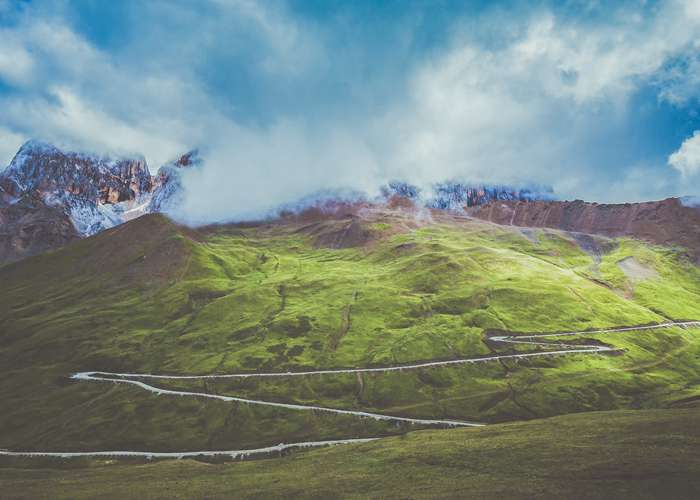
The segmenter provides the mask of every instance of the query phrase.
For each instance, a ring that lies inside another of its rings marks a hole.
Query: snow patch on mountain
[[[22,146],[10,164],[0,175],[0,201],[9,202],[28,195],[37,196],[48,206],[60,208],[69,218],[80,235],[89,236],[147,213],[167,210],[175,203],[170,199],[180,195],[182,188],[178,169],[196,163],[193,159],[194,153],[189,153],[163,167],[155,177],[150,174],[145,159],[140,156],[114,158],[74,152],[65,152],[50,144],[32,139]]]
[[[156,187],[153,192],[146,209],[149,212],[173,213],[183,202],[184,191],[182,181],[182,172],[183,168],[202,166],[203,162],[199,154],[198,150],[192,150],[179,158],[159,168],[155,181]]]
[[[30,140],[22,146],[8,167],[0,175],[0,200],[7,204],[12,200],[30,196],[43,200],[46,205],[63,211],[81,236],[89,236],[145,214],[162,212],[181,219],[179,211],[184,204],[183,168],[198,168],[203,163],[196,149],[160,167],[155,177],[151,175],[144,158],[140,156],[114,158],[106,156],[65,151],[42,141]],[[395,181],[383,187],[379,198],[369,198],[363,193],[339,189],[318,192],[270,211],[267,216],[272,218],[290,212],[294,213],[313,208],[329,211],[342,210],[344,205],[356,203],[383,203],[396,196],[410,199],[416,206],[457,211],[496,200],[552,200],[554,196],[551,188],[539,186],[516,187],[452,181],[435,184],[425,191],[405,182]]]
[[[417,203],[426,207],[444,210],[461,211],[469,207],[483,205],[495,200],[510,201],[532,201],[537,200],[550,201],[556,199],[553,190],[550,186],[530,185],[518,186],[478,184],[461,181],[449,181],[435,184],[425,191],[408,183],[400,181],[392,181],[382,188],[382,193],[385,198],[396,196],[412,199]]]

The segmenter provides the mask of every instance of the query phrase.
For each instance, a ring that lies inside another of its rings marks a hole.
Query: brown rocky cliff
[[[579,201],[498,201],[466,210],[469,216],[503,225],[548,228],[618,237],[627,236],[663,245],[679,245],[691,250],[696,260],[700,259],[700,209],[684,206],[678,198],[671,198],[661,201],[619,204],[602,204]]]
[[[28,141],[20,149],[8,168],[0,174],[0,184],[9,195],[20,197],[31,192],[56,197],[65,193],[75,196],[79,196],[95,203],[115,203],[135,199],[141,194],[151,190],[153,182],[144,158],[125,158],[114,161],[104,158],[61,151],[53,146],[35,141]]]
[[[57,248],[80,238],[68,216],[60,208],[48,206],[39,196],[28,195],[10,203],[4,203],[0,199],[0,265],[11,262],[52,249]]]

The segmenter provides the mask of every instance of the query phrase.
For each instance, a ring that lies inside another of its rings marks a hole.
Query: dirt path
[[[318,406],[276,402],[199,392],[172,390],[158,387],[136,380],[129,379],[125,374],[92,372],[79,372],[70,378],[86,381],[98,381],[127,384],[133,385],[157,395],[181,396],[212,399],[228,402],[235,402],[305,411],[317,411],[389,421],[404,422],[412,424],[449,427],[460,426],[480,426],[484,424],[455,420],[444,420],[422,419],[387,415],[361,411],[341,409]]]

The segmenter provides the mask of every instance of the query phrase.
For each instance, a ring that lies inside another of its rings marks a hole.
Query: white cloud
[[[13,55],[0,50],[0,77],[13,84],[17,91],[0,97],[0,105],[3,110],[0,125],[24,136],[38,137],[68,147],[104,153],[123,154],[143,153],[156,166],[184,151],[199,138],[185,118],[198,106],[207,111],[202,102],[207,100],[200,90],[175,76],[166,74],[137,74],[134,68],[121,65],[63,25],[38,20],[19,26],[12,35],[19,52],[31,53],[36,61],[31,72],[23,72],[24,77],[8,79],[2,71],[3,54],[12,62]]]
[[[262,214],[281,204],[329,187],[342,186],[366,192],[377,189],[380,183],[372,154],[355,132],[342,126],[322,127],[309,125],[299,118],[280,117],[265,126],[244,126],[225,114],[220,102],[210,95],[205,84],[192,76],[189,70],[189,55],[183,57],[179,67],[155,65],[145,70],[137,60],[131,64],[99,50],[64,25],[39,20],[31,20],[13,33],[22,48],[32,52],[42,63],[42,74],[15,86],[23,91],[0,98],[0,124],[26,135],[36,136],[67,148],[117,154],[143,153],[153,169],[195,146],[201,147],[207,160],[205,169],[186,172],[186,199],[178,214],[181,219],[191,221],[215,221]],[[242,11],[245,18],[259,26],[271,49],[263,62],[264,70],[277,74],[288,71],[294,76],[303,69],[304,57],[296,52],[318,55],[307,35],[299,32],[297,26],[262,8],[262,4],[222,1],[222,8]]]
[[[261,62],[263,69],[272,73],[289,73],[296,74],[303,73],[313,61],[323,56],[323,47],[317,41],[310,32],[312,28],[308,25],[302,25],[287,13],[281,10],[272,8],[271,5],[252,0],[212,0],[223,8],[243,17],[246,22],[252,22],[267,45],[268,50]]]
[[[23,142],[25,142],[27,138],[19,134],[17,134],[7,129],[0,126],[0,159],[4,159],[0,166],[0,172],[9,163],[9,159],[13,157]],[[3,161],[8,158],[7,162]]]
[[[677,151],[670,155],[668,159],[669,165],[679,171],[685,177],[691,176],[700,172],[700,131],[695,131],[693,135],[685,140]]]
[[[19,100],[11,100],[6,103],[5,112],[15,123],[22,124],[23,128],[30,129],[40,137],[51,137],[53,141],[71,149],[107,152],[126,155],[148,151],[150,158],[159,164],[174,156],[176,151],[184,151],[183,145],[156,130],[149,130],[148,123],[142,123],[136,126],[102,111],[97,107],[84,101],[69,88],[56,87],[47,90],[53,99],[44,101],[36,100],[29,101]]]
[[[688,10],[695,2],[685,4],[670,2],[646,17],[631,14],[628,9],[610,13],[611,23],[592,26],[561,19],[546,11],[535,15],[522,26],[510,19],[499,38],[507,42],[488,47],[467,35],[459,36],[450,50],[421,67],[413,77],[410,100],[389,114],[381,128],[396,128],[393,147],[387,156],[397,161],[391,162],[395,175],[428,183],[440,178],[451,177],[504,182],[531,181],[553,184],[561,195],[616,197],[608,188],[619,175],[604,172],[587,162],[587,142],[609,127],[611,131],[626,120],[628,98],[644,83],[659,82],[669,60],[694,53],[694,44],[700,33],[700,18]],[[658,196],[663,196],[668,186],[658,184]]]
[[[0,31],[0,46],[3,48],[0,51],[0,79],[5,80],[13,84],[26,84],[31,80],[34,68],[34,60],[25,48],[14,40],[5,31]]]
[[[337,129],[321,133],[307,128],[298,122],[282,121],[265,130],[252,131],[230,124],[211,140],[206,150],[206,169],[185,171],[185,202],[176,215],[181,219],[194,222],[222,220],[260,216],[284,203],[292,202],[312,193],[331,188],[349,188],[365,193],[377,192],[381,180],[379,168],[372,153],[357,136]]]
[[[0,78],[12,84],[18,92],[0,98],[0,123],[9,139],[0,141],[0,154],[11,158],[10,145],[29,135],[77,148],[116,153],[142,152],[154,167],[192,147],[200,145],[207,160],[204,168],[186,174],[186,197],[179,215],[185,220],[210,221],[247,217],[324,188],[349,188],[370,192],[387,180],[399,177],[423,186],[452,177],[499,182],[540,182],[554,184],[559,193],[611,197],[621,193],[621,186],[590,163],[587,149],[595,136],[625,121],[627,99],[644,83],[658,84],[661,98],[680,103],[681,84],[689,81],[690,65],[668,65],[671,61],[698,53],[695,40],[700,39],[700,15],[693,10],[699,2],[668,2],[642,16],[626,8],[611,12],[606,23],[592,25],[564,19],[548,11],[533,12],[530,17],[504,15],[490,25],[499,44],[489,44],[467,31],[457,32],[447,48],[405,72],[404,80],[391,82],[396,91],[394,99],[377,105],[370,114],[357,111],[350,102],[341,116],[274,113],[263,125],[243,123],[226,100],[212,90],[195,69],[213,45],[240,50],[237,28],[254,30],[251,58],[283,88],[288,78],[311,78],[326,65],[325,39],[332,30],[318,32],[273,5],[242,0],[217,0],[217,19],[198,19],[195,39],[178,31],[144,33],[159,50],[146,51],[132,39],[119,54],[103,52],[63,24],[31,15],[15,28],[0,32]],[[686,175],[698,166],[690,160],[696,140],[694,135],[668,162]],[[193,13],[184,6],[153,2],[144,9],[160,7],[187,20]],[[643,180],[648,170],[630,166],[623,178]],[[355,87],[368,94],[374,90],[354,79]],[[667,183],[659,183],[659,189],[672,190]]]

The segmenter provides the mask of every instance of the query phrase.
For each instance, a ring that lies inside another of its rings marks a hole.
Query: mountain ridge
[[[698,318],[698,270],[679,252],[619,238],[595,260],[569,233],[553,230],[522,231],[443,211],[363,207],[355,213],[288,218],[246,225],[222,225],[194,230],[175,224],[162,214],[149,214],[63,247],[0,268],[4,299],[0,303],[0,359],[10,375],[1,383],[7,409],[0,417],[0,447],[12,450],[177,450],[257,448],[283,442],[377,436],[406,431],[394,423],[255,405],[235,408],[223,401],[149,395],[122,385],[101,398],[106,386],[68,380],[71,373],[94,370],[118,373],[209,374],[304,371],[335,368],[409,365],[426,360],[453,360],[532,350],[529,346],[500,347],[489,340],[495,331],[543,333],[662,323],[668,318]],[[216,380],[214,392],[248,398],[434,420],[458,420],[490,423],[594,409],[656,407],[696,396],[696,391],[684,383],[697,375],[697,334],[678,327],[656,332],[606,335],[584,343],[601,342],[626,351],[625,356],[597,355],[533,358],[527,362],[464,364],[441,369],[396,371],[380,376],[332,375],[306,378],[302,384],[283,378]],[[629,278],[619,264],[629,260],[656,271],[658,278]],[[334,238],[348,222],[372,236],[369,241],[346,241]],[[158,381],[167,390],[202,392],[201,380]],[[637,365],[641,371],[633,379],[619,378],[620,371]],[[656,362],[673,359],[669,368]],[[198,423],[205,413],[210,426]]]
[[[198,164],[197,151],[188,152],[162,167],[152,176],[144,157],[138,156],[113,158],[99,155],[64,151],[46,142],[31,140],[23,144],[9,165],[0,174],[0,222],[4,223],[0,236],[0,263],[9,262],[59,247],[72,241],[95,234],[147,213],[164,211],[174,203],[170,198],[176,198],[181,190],[179,169]]]
[[[152,175],[144,157],[136,155],[117,158],[62,150],[46,142],[31,140],[23,144],[7,168],[0,173],[0,264],[53,249],[149,213],[170,213],[183,202],[182,169],[196,168],[204,163],[197,150],[192,150],[163,165]],[[430,192],[422,192],[418,187],[402,181],[392,181],[383,186],[380,198],[368,199],[360,195],[324,193],[281,206],[267,217],[272,219],[293,214],[302,215],[317,212],[333,218],[367,207],[398,206],[457,212],[501,225],[550,228],[606,236],[628,236],[663,245],[680,245],[687,248],[697,261],[700,257],[700,213],[693,198],[619,204],[603,204],[580,201],[558,201],[550,187],[536,185],[514,186],[453,181],[436,183]],[[367,241],[367,233],[359,230],[356,223],[338,227],[338,234],[353,236],[356,241]],[[322,244],[340,248],[347,245],[331,234],[331,239]]]
[[[627,236],[666,246],[673,245],[683,246],[692,253],[697,262],[700,258],[700,210],[683,202],[681,198],[670,198],[663,200],[637,203],[603,204],[579,200],[571,201],[500,201],[468,209],[467,215],[501,225],[527,227],[548,228],[614,237]]]

